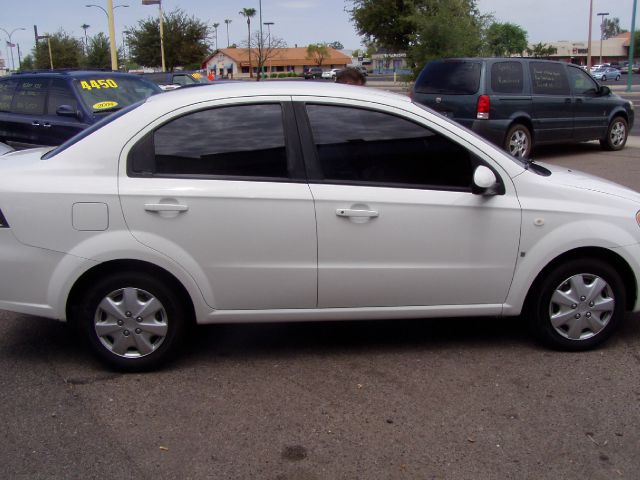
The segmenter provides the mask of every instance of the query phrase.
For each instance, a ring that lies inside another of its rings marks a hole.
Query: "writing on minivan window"
[[[539,63],[530,64],[531,70],[534,93],[541,94],[568,94],[569,90],[568,82],[562,65]]]

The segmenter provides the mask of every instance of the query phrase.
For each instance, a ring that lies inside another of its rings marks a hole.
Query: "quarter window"
[[[322,105],[308,105],[307,109],[318,157],[324,180],[339,183],[371,184],[418,188],[470,189],[472,177],[472,162],[470,152],[456,143],[422,126],[393,115],[364,109]]]
[[[517,94],[523,92],[523,67],[521,63],[517,61],[511,61],[509,62],[498,62],[493,64],[491,68],[491,87],[494,92],[499,93],[512,93]]]
[[[275,104],[223,107],[196,112],[181,117],[166,124],[155,131],[153,135],[153,165],[150,169],[153,173],[173,175],[209,175],[218,176],[288,178],[287,156],[281,105]],[[148,171],[148,167],[136,170],[136,159],[133,163],[133,172]]]
[[[530,65],[533,93],[547,95],[570,95],[569,85],[564,65],[554,63],[536,62],[532,62]]]

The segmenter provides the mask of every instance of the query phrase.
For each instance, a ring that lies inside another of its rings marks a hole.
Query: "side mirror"
[[[598,92],[600,96],[607,96],[611,94],[611,89],[607,86],[600,86],[600,88]]]
[[[79,112],[71,106],[69,105],[62,105],[57,108],[56,113],[59,116],[77,118],[79,118]]]
[[[494,172],[484,165],[480,165],[475,169],[473,177],[473,194],[492,195],[496,194],[497,178]]]

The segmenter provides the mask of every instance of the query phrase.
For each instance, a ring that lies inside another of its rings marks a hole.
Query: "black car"
[[[86,71],[54,70],[19,73],[0,79],[0,141],[17,148],[27,148],[37,146],[56,146],[108,115],[114,112],[162,91],[158,86],[136,75],[107,71]]]
[[[323,72],[322,68],[318,67],[311,67],[307,69],[306,69],[303,74],[305,79],[312,79],[321,78]]]
[[[433,61],[426,65],[415,83],[412,94],[414,101],[425,105],[469,128],[516,156],[525,158],[529,156],[534,145],[595,140],[600,140],[602,147],[609,150],[623,149],[634,120],[633,104],[612,93],[608,87],[599,85],[589,74],[577,66],[561,62],[519,58],[460,58]]]

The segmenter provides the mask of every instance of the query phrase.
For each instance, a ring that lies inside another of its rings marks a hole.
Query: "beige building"
[[[592,39],[591,49],[592,65],[600,63],[600,53],[602,50],[602,63],[620,63],[628,60],[630,41],[630,33],[627,32],[601,42],[600,39]],[[557,48],[557,53],[548,58],[555,60],[561,60],[580,65],[586,65],[588,53],[588,42],[586,41],[559,41],[546,44]],[[640,52],[636,52],[636,56],[640,56]],[[533,44],[528,46],[533,49]]]
[[[206,68],[208,72],[215,72],[216,78],[250,78],[249,48],[226,48],[217,50],[203,61],[202,68]],[[271,53],[266,55],[265,72],[268,75],[272,73],[289,73],[302,74],[305,68],[319,65],[311,58],[307,58],[307,47],[301,48],[290,48],[272,49]],[[329,54],[323,60],[320,66],[324,69],[343,68],[352,63],[351,58],[339,51],[329,48]],[[251,66],[254,76],[257,72],[257,49],[251,49]]]

